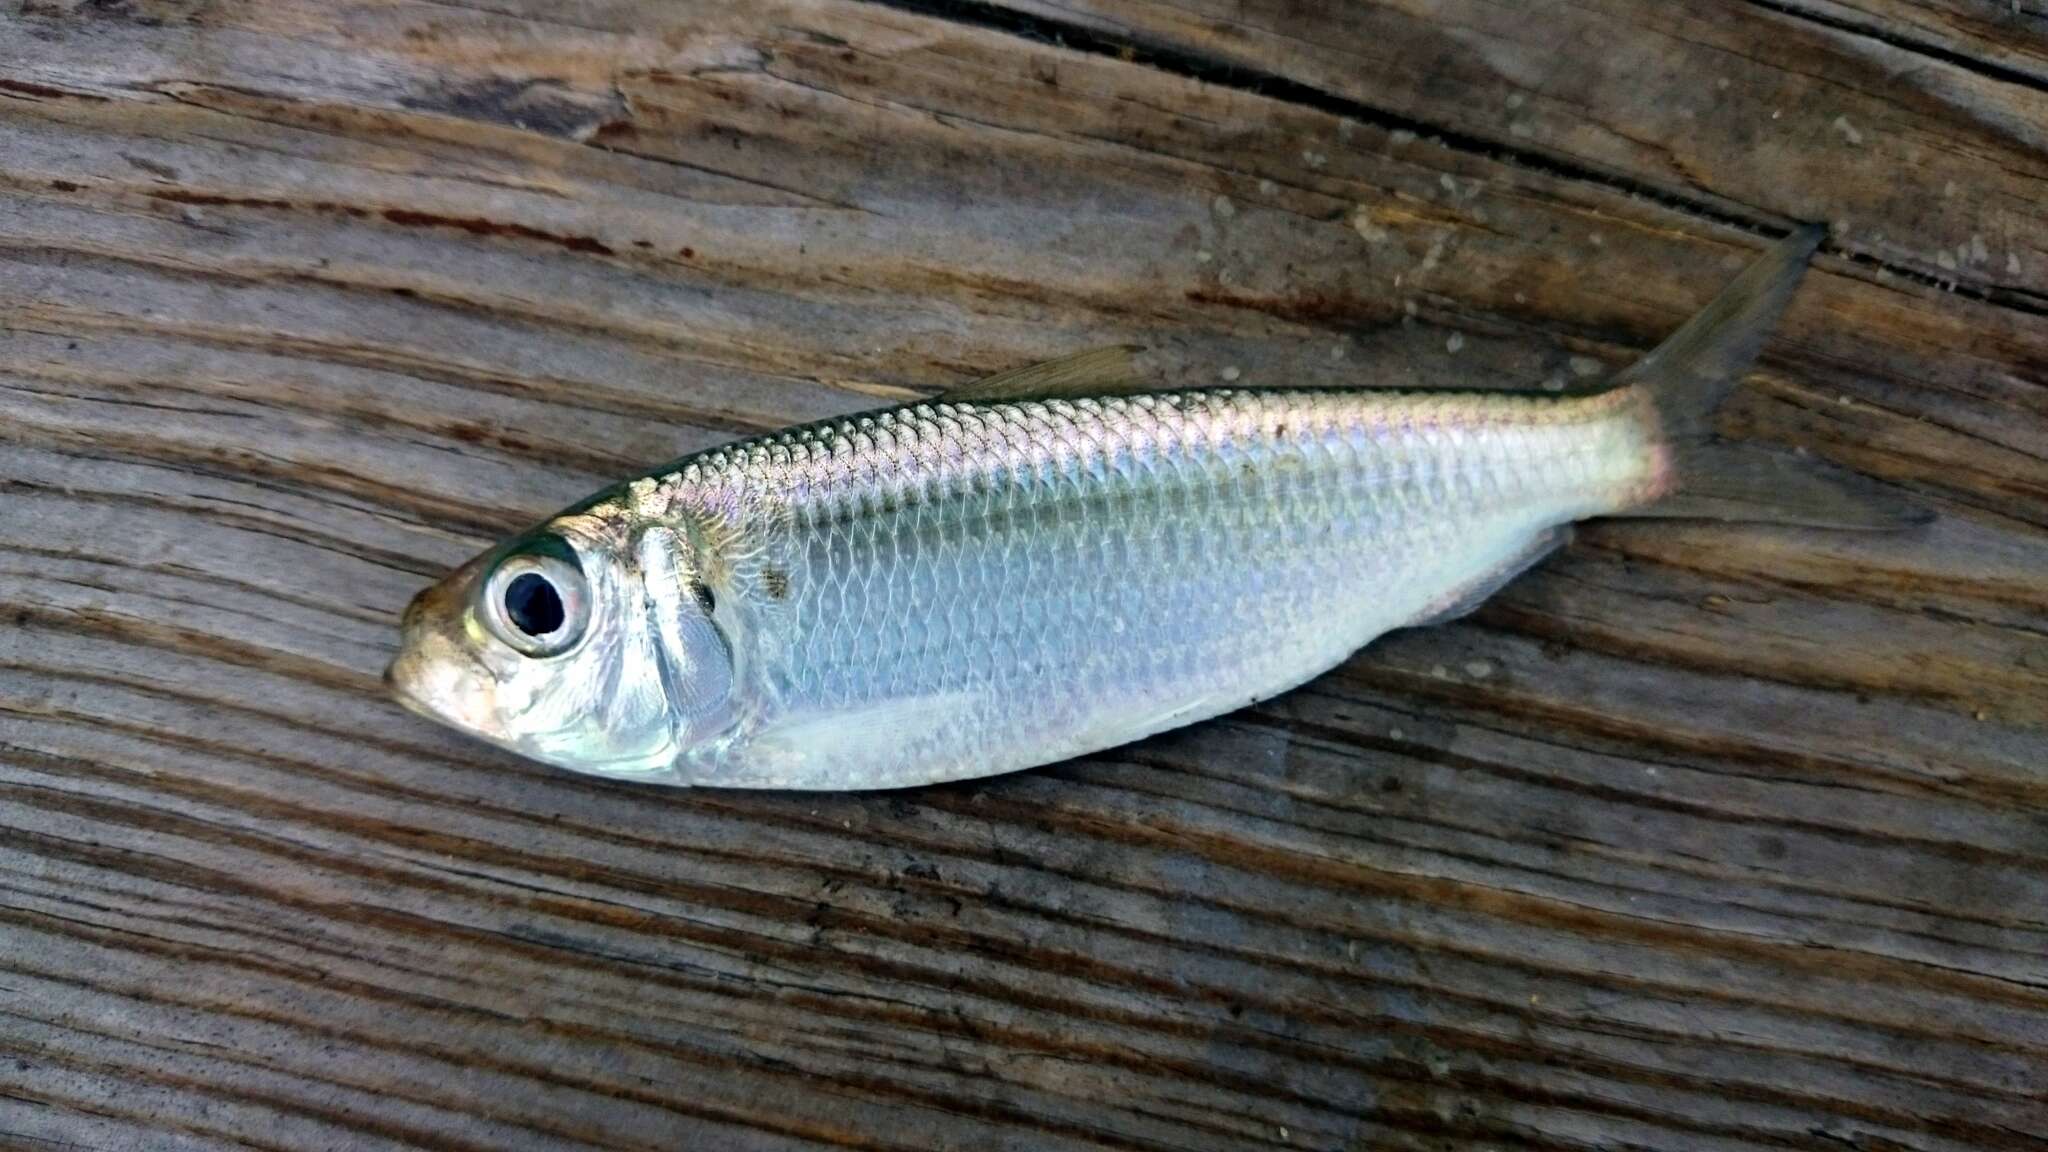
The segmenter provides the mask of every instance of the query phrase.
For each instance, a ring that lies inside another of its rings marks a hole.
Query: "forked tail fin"
[[[1869,530],[1897,529],[1928,521],[1932,514],[1876,482],[1791,451],[1767,445],[1720,441],[1713,436],[1713,414],[1751,365],[1793,296],[1811,256],[1826,233],[1820,226],[1807,226],[1774,246],[1677,332],[1615,379],[1613,387],[1637,389],[1649,405],[1674,474],[1668,493],[1657,501],[1616,515],[1627,517],[1695,518]]]

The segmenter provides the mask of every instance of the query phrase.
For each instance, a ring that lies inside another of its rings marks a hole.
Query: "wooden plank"
[[[862,3],[463,5],[40,2],[0,15],[0,500],[0,1130],[28,1147],[971,1148],[2034,1148],[2048,1141],[2048,824],[2048,538],[2048,331],[2020,281],[1970,263],[1951,294],[1914,277],[1944,270],[1903,214],[1891,248],[1838,237],[1726,429],[1802,445],[1912,490],[1943,514],[1926,532],[1877,540],[1669,525],[1603,525],[1468,623],[1392,638],[1318,684],[1249,713],[1104,757],[997,781],[873,797],[654,792],[559,774],[474,747],[394,709],[376,684],[399,605],[443,566],[624,471],[746,431],[864,406],[1103,340],[1139,340],[1159,378],[1539,386],[1580,379],[1642,351],[1705,298],[1801,198],[1870,196],[1821,171],[1876,172],[1892,137],[1829,153],[1825,118],[1737,174],[1740,121],[1784,77],[1742,70],[1693,120],[1712,181],[1545,136],[1546,164],[1302,94],[1208,82],[1177,65],[1227,57],[1136,3],[1097,16],[1141,44],[1051,43],[992,7],[921,11]],[[1842,79],[1856,63],[1831,25],[1789,46],[1784,15],[1729,4],[1713,19],[1612,2],[1573,93],[1612,94],[1627,74],[1681,106],[1687,35]],[[1238,62],[1449,129],[1472,115],[1466,75],[1342,90],[1324,68],[1386,40],[1390,7],[1369,5],[1280,56],[1236,8]],[[1956,195],[2012,224],[2038,162],[1980,132],[1949,168],[1899,167],[1871,218]],[[2032,131],[2033,99],[1959,67],[1924,83]],[[1956,129],[1956,106],[1929,99],[1894,113],[1923,135]],[[1411,34],[1468,35],[1458,19],[1404,14]],[[1662,132],[1611,109],[1602,131]]]
[[[1033,28],[1041,35],[1100,33],[1183,70],[1256,86],[1268,77],[1361,116],[1399,122],[1439,142],[1549,166],[1715,216],[1744,220],[1790,217],[1833,224],[1836,245],[1894,271],[1924,276],[2039,312],[2048,271],[2039,222],[2048,88],[2039,64],[2045,40],[2039,14],[1987,16],[1993,5],[1899,0],[1750,0],[1701,6],[1609,0],[1499,4],[1481,0],[1304,5],[1278,0],[1007,0],[999,9],[1045,18]]]
[[[1831,22],[1848,31],[1890,42],[1911,52],[1945,58],[1954,63],[2019,83],[2037,85],[2048,80],[2048,13],[2034,0],[2008,0],[2007,4],[1980,3],[1969,0],[1773,0],[1780,9],[1812,19]]]

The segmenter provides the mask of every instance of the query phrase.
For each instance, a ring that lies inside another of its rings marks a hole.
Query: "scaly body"
[[[475,559],[413,601],[388,679],[408,706],[522,754],[580,771],[657,783],[831,789],[900,786],[1003,772],[1100,750],[1273,696],[1329,668],[1385,631],[1458,616],[1561,541],[1571,521],[1602,515],[1690,516],[1849,528],[1899,527],[1917,518],[1886,494],[1783,450],[1716,441],[1710,418],[1783,309],[1821,232],[1811,228],[1778,245],[1661,347],[1594,396],[1230,390],[1151,392],[1134,385],[1125,349],[1085,354],[973,384],[938,401],[833,421],[718,448],[603,492]]]
[[[614,515],[687,516],[702,527],[705,569],[738,660],[736,726],[690,754],[690,776],[701,783],[811,787],[884,786],[991,773],[1098,750],[1267,698],[1329,668],[1384,631],[1441,615],[1463,593],[1531,560],[1559,526],[1655,498],[1658,455],[1642,410],[1623,392],[1576,399],[1309,391],[1205,391],[1063,401],[919,405],[720,448],[640,487]]]

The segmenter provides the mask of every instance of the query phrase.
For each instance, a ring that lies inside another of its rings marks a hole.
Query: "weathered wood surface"
[[[2048,27],[2033,0],[1760,0],[1750,3],[863,2],[7,0],[0,33],[0,1145],[100,1149],[1296,1148],[1961,1149],[2048,1146],[2048,156]],[[399,606],[445,565],[618,474],[736,434],[859,407],[1110,339],[1145,342],[1161,379],[1542,385],[1621,363],[1669,330],[1790,217],[1836,221],[1838,233],[1726,429],[1810,449],[1908,488],[1942,513],[1927,531],[1883,540],[1669,525],[1601,526],[1465,624],[1392,638],[1311,687],[1248,713],[1096,760],[970,785],[864,797],[650,791],[540,770],[403,715],[378,690]]]

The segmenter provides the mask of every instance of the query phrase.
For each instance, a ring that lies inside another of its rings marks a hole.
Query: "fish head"
[[[731,651],[710,615],[713,600],[697,581],[685,531],[636,523],[619,510],[601,507],[558,517],[474,559],[416,597],[404,613],[400,649],[385,675],[397,699],[417,713],[536,760],[572,770],[610,777],[680,783],[678,756],[724,724],[731,680]]]

